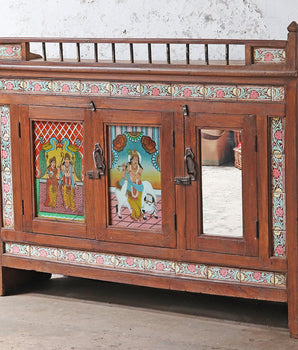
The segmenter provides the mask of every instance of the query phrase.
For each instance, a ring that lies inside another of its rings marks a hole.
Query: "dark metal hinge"
[[[18,126],[18,130],[19,138],[21,138],[21,124],[19,121]]]
[[[256,221],[256,237],[258,240],[259,236],[259,221]]]
[[[174,230],[177,231],[177,215],[175,212],[174,217]]]
[[[175,148],[175,131],[173,131],[172,134],[173,148]]]
[[[188,116],[189,114],[189,112],[188,105],[184,105],[182,106],[183,112],[183,116]]]
[[[22,215],[24,215],[24,200],[22,198]]]
[[[89,109],[94,112],[96,111],[96,107],[94,102],[92,101],[90,101],[89,105]]]

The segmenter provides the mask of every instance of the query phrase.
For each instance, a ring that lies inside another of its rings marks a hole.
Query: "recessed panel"
[[[84,187],[83,182],[84,178],[83,165],[83,127],[82,123],[64,122],[36,121],[33,124],[34,149],[35,171],[35,186],[36,216],[44,218],[59,220],[84,221]]]
[[[202,198],[203,234],[232,237],[243,237],[242,204],[242,153],[243,145],[241,141],[241,130],[232,130],[200,129],[201,147],[201,154]]]
[[[133,229],[154,230],[161,231],[162,223],[161,196],[160,135],[160,131],[158,127],[120,126],[113,125],[108,127],[109,139],[109,206],[110,210],[109,215],[109,224],[118,227]]]

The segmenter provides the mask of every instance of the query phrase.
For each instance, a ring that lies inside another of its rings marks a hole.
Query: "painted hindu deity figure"
[[[57,199],[58,185],[58,180],[60,176],[59,169],[57,169],[56,164],[56,157],[52,157],[49,162],[49,166],[47,167],[46,174],[47,181],[46,186],[46,198],[45,205],[48,206],[55,208],[56,206]]]
[[[70,156],[68,152],[65,155],[64,161],[60,166],[61,171],[60,173],[60,177],[62,180],[62,184],[63,194],[64,204],[66,209],[70,208],[73,212],[75,209],[75,202],[74,198],[76,185],[74,168],[70,160]]]
[[[136,221],[141,220],[143,216],[141,211],[142,203],[142,197],[143,185],[141,180],[141,176],[143,171],[143,168],[141,164],[141,157],[139,153],[135,149],[129,152],[129,161],[125,166],[125,163],[122,167],[122,178],[119,185],[123,186],[125,180],[127,180],[128,199],[128,203],[129,203],[132,209],[131,218]]]

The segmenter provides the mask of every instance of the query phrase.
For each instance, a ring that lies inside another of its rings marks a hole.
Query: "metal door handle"
[[[97,170],[90,170],[86,172],[86,174],[87,178],[92,179],[97,179],[104,175],[105,171],[105,162],[103,154],[103,151],[99,143],[96,143],[94,147],[93,156],[95,168]]]

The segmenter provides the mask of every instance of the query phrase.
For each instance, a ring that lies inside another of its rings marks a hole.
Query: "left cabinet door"
[[[92,129],[90,111],[78,108],[21,106],[19,110],[21,153],[20,151],[21,172],[23,223],[23,231],[46,234],[86,238],[92,238],[92,220],[90,216],[92,205],[92,191],[91,184],[85,180],[85,169],[92,167],[93,160],[91,154],[85,151],[89,148],[90,137]]]

